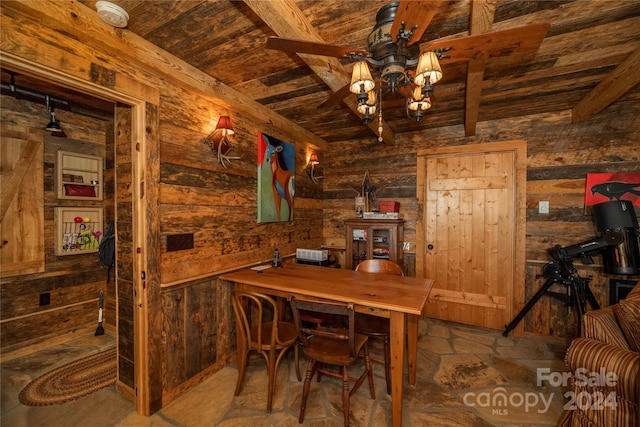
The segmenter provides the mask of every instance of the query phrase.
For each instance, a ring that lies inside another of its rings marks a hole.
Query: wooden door
[[[423,151],[418,154],[418,200],[422,214],[418,221],[417,234],[425,237],[418,240],[417,272],[419,276],[435,279],[435,285],[431,293],[425,314],[430,317],[498,329],[502,329],[511,320],[515,293],[524,292],[524,197],[526,146],[524,142],[475,145]]]
[[[44,237],[44,196],[43,159],[44,147],[42,130],[21,127],[2,122],[0,132],[0,164],[2,185],[1,189],[0,214],[1,227],[0,236],[1,273],[3,277],[43,272],[45,268]]]

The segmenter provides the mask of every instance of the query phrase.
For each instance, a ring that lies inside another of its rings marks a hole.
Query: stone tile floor
[[[403,426],[555,426],[561,416],[565,390],[537,384],[537,369],[546,369],[550,372],[566,372],[563,360],[568,343],[561,339],[538,337],[502,337],[501,332],[440,321],[430,320],[421,324],[421,337],[419,343],[417,387],[405,386]],[[105,335],[98,337],[87,337],[29,355],[1,362],[1,414],[0,425],[18,427],[118,426],[177,427],[218,426],[297,426],[302,384],[296,380],[292,357],[285,360],[279,370],[272,414],[266,414],[266,375],[264,361],[257,357],[251,359],[240,396],[233,396],[237,374],[235,365],[227,366],[149,418],[137,415],[133,404],[117,394],[113,386],[72,402],[48,407],[26,407],[18,402],[18,393],[30,380],[47,371],[84,355],[113,345],[113,337]],[[386,394],[382,366],[374,364],[376,399],[371,400],[365,383],[351,399],[351,426],[390,426],[391,401]],[[313,381],[304,426],[327,427],[343,425],[339,380],[324,376],[320,383]],[[307,361],[301,360],[301,368],[303,372]]]

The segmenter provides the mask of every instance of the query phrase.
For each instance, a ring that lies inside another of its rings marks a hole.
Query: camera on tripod
[[[547,250],[552,260],[544,266],[543,272],[538,278],[543,277],[547,279],[545,283],[511,322],[505,326],[504,337],[508,335],[542,296],[546,294],[564,300],[570,308],[571,303],[575,304],[578,310],[578,329],[581,317],[586,311],[587,302],[595,309],[601,308],[589,287],[588,283],[592,277],[582,278],[577,274],[577,270],[573,265],[573,259],[580,258],[583,264],[593,264],[593,256],[601,254],[603,258],[603,266],[605,273],[610,274],[635,275],[640,274],[640,230],[633,206],[630,201],[612,201],[594,205],[593,211],[598,231],[604,234],[600,237],[593,238],[570,246],[557,245]],[[549,291],[550,286],[557,283],[565,285],[568,291],[564,294]]]

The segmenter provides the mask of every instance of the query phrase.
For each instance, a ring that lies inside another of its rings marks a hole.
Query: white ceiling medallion
[[[106,1],[96,1],[96,9],[99,17],[108,24],[119,28],[123,28],[127,26],[129,17],[128,13],[122,8],[110,2]]]

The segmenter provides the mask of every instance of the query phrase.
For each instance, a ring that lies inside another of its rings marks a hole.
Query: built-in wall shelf
[[[103,158],[101,157],[59,150],[56,165],[56,183],[58,199],[85,200],[103,200],[102,184],[103,178]]]
[[[103,208],[59,207],[54,210],[56,227],[55,230],[55,254],[59,256],[66,255],[74,255],[94,252],[98,252],[99,246],[103,233]]]

